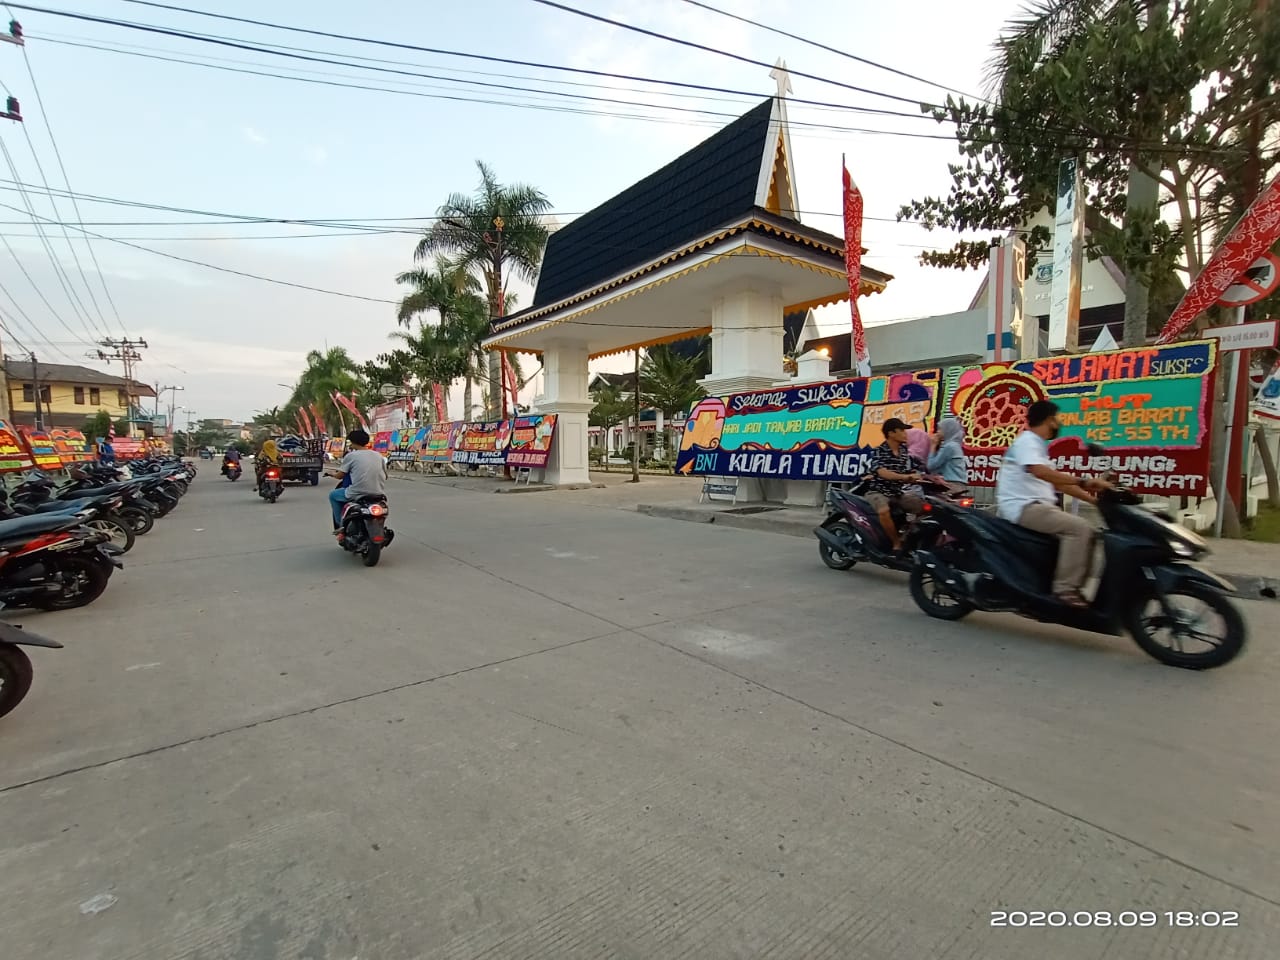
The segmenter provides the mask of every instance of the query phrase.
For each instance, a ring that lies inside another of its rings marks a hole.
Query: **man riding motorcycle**
[[[895,503],[908,513],[919,514],[923,509],[923,501],[918,493],[919,486],[909,491],[906,486],[918,484],[923,478],[923,465],[913,458],[907,448],[908,424],[898,418],[889,418],[883,425],[885,442],[873,451],[871,463],[871,489],[864,497],[876,509],[881,524],[893,545],[895,552],[900,552],[902,548],[901,536],[893,519],[891,507]]]
[[[1060,434],[1059,405],[1047,400],[1034,402],[1028,409],[1028,428],[1019,435],[1005,453],[997,478],[996,493],[998,516],[1041,533],[1057,536],[1060,545],[1052,590],[1060,601],[1076,608],[1088,607],[1088,602],[1080,591],[1088,576],[1095,530],[1089,522],[1059,508],[1056,493],[1061,492],[1091,504],[1097,503],[1093,491],[1110,489],[1114,486],[1101,478],[1081,479],[1053,468],[1049,458],[1049,443]]]
[[[368,447],[372,439],[364,429],[356,428],[346,434],[350,449],[334,470],[326,471],[326,475],[343,481],[328,496],[331,507],[334,532],[335,537],[341,533],[343,511],[347,502],[366,496],[385,496],[385,487],[387,476],[386,461],[382,455]]]
[[[224,454],[222,465],[222,472],[224,475],[232,468],[240,469],[241,457],[240,452],[233,447],[228,447]]]

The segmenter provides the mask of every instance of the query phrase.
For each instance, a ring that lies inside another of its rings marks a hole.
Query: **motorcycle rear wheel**
[[[74,583],[64,585],[58,594],[39,597],[32,602],[35,607],[46,610],[67,610],[85,606],[97,599],[105,591],[110,577],[111,569],[106,562],[84,556],[66,556],[59,561],[59,573],[73,575]]]
[[[380,559],[382,549],[382,545],[377,543],[369,542],[362,553],[362,563],[367,567],[373,567],[377,565]]]
[[[136,536],[135,532],[129,521],[117,515],[111,515],[90,521],[85,525],[91,528],[99,530],[107,534],[111,538],[110,542],[126,553],[133,548]]]
[[[32,684],[33,674],[32,664],[26,654],[19,647],[0,643],[0,718],[13,710],[26,696]]]
[[[154,516],[146,509],[135,507],[126,507],[119,511],[121,518],[130,525],[136,537],[147,534],[154,526]]]
[[[1199,620],[1188,622],[1187,611],[1180,609],[1173,623],[1154,598],[1147,596],[1136,599],[1126,614],[1126,627],[1140,648],[1149,655],[1165,665],[1195,670],[1210,669],[1224,665],[1234,659],[1244,647],[1246,634],[1243,618],[1229,598],[1209,586],[1187,581],[1165,595],[1169,598],[1191,598],[1221,620],[1222,626],[1219,638],[1211,638],[1210,634],[1196,629]],[[1196,652],[1189,652],[1183,648],[1187,637],[1206,647]],[[1170,644],[1162,643],[1156,635],[1168,629]],[[1157,607],[1153,615],[1147,616],[1147,611],[1154,603]]]
[[[820,556],[825,565],[834,570],[845,571],[853,568],[856,564],[857,560],[833,549],[830,545],[819,539],[818,544]],[[848,522],[842,520],[829,525],[826,529],[842,538],[853,539],[854,533]]]

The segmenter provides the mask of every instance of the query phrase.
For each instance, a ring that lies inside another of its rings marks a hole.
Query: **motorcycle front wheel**
[[[936,580],[933,572],[922,566],[916,565],[911,570],[908,584],[911,597],[921,611],[933,618],[946,621],[958,621],[968,615],[975,608],[967,602],[944,592]]]
[[[0,718],[11,712],[24,698],[31,687],[33,671],[29,658],[19,647],[7,644],[0,644]]]
[[[62,590],[56,594],[38,597],[32,605],[45,610],[65,610],[85,606],[97,599],[106,590],[112,569],[105,562],[89,556],[66,556],[59,560],[59,568],[50,576],[61,576],[63,580]]]
[[[1126,626],[1140,648],[1153,658],[1166,665],[1195,670],[1209,669],[1224,665],[1234,659],[1243,650],[1246,634],[1243,618],[1228,597],[1204,584],[1191,581],[1181,584],[1166,594],[1169,610],[1157,598],[1149,596],[1138,598],[1126,614]]]

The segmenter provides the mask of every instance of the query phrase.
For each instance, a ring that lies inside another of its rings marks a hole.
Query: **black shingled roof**
[[[770,98],[680,157],[550,236],[532,306],[537,308],[570,297],[623,272],[683,246],[694,239],[753,212],[759,175],[768,139],[773,98]]]

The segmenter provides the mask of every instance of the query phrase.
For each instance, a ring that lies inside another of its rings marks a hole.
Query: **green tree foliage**
[[[950,166],[952,184],[946,195],[921,199],[901,207],[899,217],[921,220],[926,226],[982,235],[921,256],[926,264],[961,268],[985,265],[990,234],[1020,228],[1055,200],[1057,170],[1063,156],[1082,159],[1088,202],[1089,256],[1107,255],[1154,288],[1153,314],[1166,316],[1178,288],[1175,271],[1194,278],[1215,243],[1280,162],[1274,135],[1280,114],[1276,83],[1280,69],[1280,33],[1274,17],[1257,20],[1254,0],[1095,0],[1081,3],[1035,0],[1024,20],[1013,24],[996,46],[990,103],[949,98],[933,115],[956,124],[960,161]],[[1128,203],[1131,176],[1136,170],[1157,181],[1161,216],[1135,216]],[[1028,238],[1029,267],[1050,242],[1047,230],[1035,229]]]
[[[548,235],[545,218],[550,209],[550,202],[541,190],[526,184],[502,184],[488,165],[477,160],[481,183],[473,194],[455,193],[437,210],[438,219],[419,242],[415,251],[415,259],[422,263],[440,254],[448,255],[455,266],[479,279],[487,307],[487,330],[493,319],[504,313],[508,302],[507,284],[512,276],[531,282],[536,277]],[[494,400],[501,396],[501,369],[499,356],[491,351],[486,358],[490,398],[488,415],[497,416]]]

